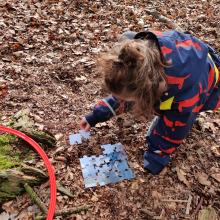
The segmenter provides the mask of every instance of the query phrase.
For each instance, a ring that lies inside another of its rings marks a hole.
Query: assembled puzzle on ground
[[[80,162],[85,185],[86,188],[93,187],[98,185],[102,186],[111,183],[116,183],[123,180],[128,179],[128,180],[134,178],[133,171],[129,168],[126,154],[121,143],[116,143],[118,144],[110,145],[112,144],[100,145],[103,150],[103,155],[97,156],[90,156],[92,157],[85,156],[82,158],[80,158]],[[89,139],[90,135],[89,132],[81,131],[79,133],[74,135],[70,135],[70,144],[82,143],[82,138]]]

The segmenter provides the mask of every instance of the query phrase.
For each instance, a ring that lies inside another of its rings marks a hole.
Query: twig
[[[76,214],[82,212],[82,211],[86,211],[93,206],[91,205],[87,206],[82,206],[75,208],[68,209],[61,211],[57,211],[55,214],[55,216],[62,216],[64,217],[72,214]],[[47,217],[45,216],[39,216],[34,219],[36,220],[43,220]]]
[[[68,190],[68,189],[63,186],[60,182],[56,181],[57,189],[58,191],[72,198],[75,196]]]
[[[165,212],[165,211],[166,210],[162,209],[160,216],[156,216],[152,218],[155,220],[162,220],[164,216]]]
[[[28,183],[25,183],[24,186],[25,189],[27,193],[28,193],[32,200],[39,208],[44,214],[47,213],[47,209],[45,205],[34,191],[29,185]]]
[[[197,216],[195,215],[197,214],[199,210],[202,205],[204,199],[202,198],[204,197],[202,197],[195,210],[193,214],[193,216]]]
[[[192,198],[193,198],[190,194],[187,202],[187,205],[185,214],[188,215],[189,214],[190,206],[191,208]]]
[[[144,214],[145,214],[150,217],[156,216],[155,215],[155,213],[147,209],[140,209],[140,211]]]
[[[45,220],[46,218],[46,216],[38,216],[33,219],[35,220]]]
[[[160,200],[163,202],[181,202],[179,203],[184,202],[186,202],[187,204],[188,200],[177,200],[169,199],[171,200],[167,199]]]
[[[170,28],[173,28],[177,30],[178,31],[184,32],[184,30],[176,24],[170,19],[164,16],[159,14],[156,10],[150,10],[146,9],[145,11],[149,14],[153,16],[159,20],[160,21],[167,24]]]
[[[143,10],[143,11],[139,8],[135,8],[136,13],[140,13],[145,12],[151,15],[157,19],[161,22],[165,23],[171,28],[181,32],[184,32],[184,29],[179,26],[174,22],[170,19],[160,14],[154,9],[155,7],[154,8],[146,9]],[[134,11],[134,7],[132,6],[128,6],[117,4],[113,1],[111,1],[113,0],[109,1],[113,7],[120,8],[124,10],[125,7],[130,10]]]
[[[63,211],[57,211],[55,214],[55,216],[66,216],[71,214],[75,214],[79,213],[83,211],[87,211],[88,209],[92,207],[92,205],[88,205],[90,206],[82,206],[75,208],[68,209]]]

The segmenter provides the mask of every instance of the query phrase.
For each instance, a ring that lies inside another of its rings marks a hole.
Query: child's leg
[[[159,120],[159,117],[157,116],[155,116],[150,125],[150,126],[147,131],[146,135],[147,137],[150,136],[150,135],[152,132],[155,126],[156,125],[158,120]]]
[[[197,113],[190,112],[186,112],[182,113],[177,111],[164,111],[160,117],[156,117],[153,121],[151,125],[147,134],[147,140],[148,150],[144,154],[144,168],[151,172],[153,174],[157,174],[168,164],[170,160],[170,156],[180,145],[188,134],[197,116]]]
[[[219,82],[217,87],[215,87],[213,91],[210,95],[208,99],[205,104],[201,110],[202,111],[211,110],[215,110],[219,108],[220,108],[220,82]]]
[[[219,78],[217,84],[212,92],[209,96],[205,104],[201,110],[202,111],[211,110],[215,110],[219,108],[220,108],[220,81]],[[220,77],[220,57],[216,51],[211,47],[208,44],[209,52],[210,56],[211,54],[212,59],[216,66],[219,71],[219,76],[217,77]]]
[[[168,164],[170,160],[170,156],[168,155],[166,155],[160,156],[155,149],[150,149],[150,146],[148,146],[149,148],[149,150],[144,153],[144,168],[151,172],[152,174],[156,174],[164,167]],[[160,116],[155,116],[151,123],[149,128],[148,129],[146,134],[146,138],[148,138],[152,133],[160,118],[158,117]],[[152,164],[156,164],[159,166],[152,166]],[[160,151],[159,149],[158,152]]]

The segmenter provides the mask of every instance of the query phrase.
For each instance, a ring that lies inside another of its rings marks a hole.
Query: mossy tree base
[[[31,147],[23,141],[15,136],[6,134],[2,134],[0,137],[0,205],[9,200],[13,199],[20,194],[25,191],[24,186],[25,182],[31,186],[40,184],[48,178],[46,174],[40,170],[26,165],[24,163],[29,160],[34,158],[33,151],[30,151]],[[34,121],[29,117],[29,110],[19,111],[15,116],[14,119],[10,126],[16,129],[21,131],[29,136],[37,142],[40,146],[45,147],[52,147],[56,145],[56,141],[53,135],[47,132],[39,131],[35,125]]]
[[[17,168],[10,169],[2,171],[0,171],[0,205],[9,200],[13,199],[24,191],[24,184],[27,183],[30,185],[37,185],[43,182],[48,177],[40,170],[36,170],[38,169],[34,168],[34,172],[30,176],[30,172],[32,172],[33,168],[29,167],[25,165],[24,164],[25,168],[23,171],[22,167],[23,167],[21,164],[21,167]],[[24,172],[25,169],[26,172]]]

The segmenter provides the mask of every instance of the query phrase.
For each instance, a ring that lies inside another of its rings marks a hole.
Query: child
[[[157,174],[170,162],[170,156],[183,141],[189,132],[199,112],[218,109],[220,106],[220,82],[219,77],[220,59],[214,50],[206,44],[189,34],[175,31],[161,32],[152,32],[148,31],[139,33],[129,32],[124,34],[121,42],[112,49],[100,57],[99,66],[104,74],[105,85],[112,95],[102,100],[97,104],[92,112],[83,119],[80,124],[81,128],[88,130],[99,122],[103,122],[109,119],[113,116],[126,112],[132,109],[137,114],[144,116],[149,119],[153,114],[157,114],[147,134],[147,142],[149,150],[144,153],[144,168],[153,174]]]

